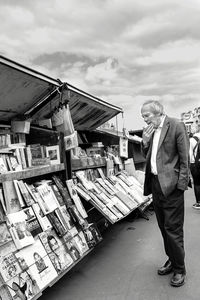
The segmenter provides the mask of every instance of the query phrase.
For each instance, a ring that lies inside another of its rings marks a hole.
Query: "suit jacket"
[[[181,190],[186,190],[188,185],[189,179],[189,139],[185,127],[184,123],[180,122],[177,120],[166,116],[161,132],[157,153],[156,161],[158,174],[158,179],[163,193],[166,197],[177,188]],[[151,182],[151,151],[152,149],[153,135],[149,143],[146,147],[142,146],[142,150],[146,157],[146,167],[144,187],[144,195],[148,195],[152,193]]]

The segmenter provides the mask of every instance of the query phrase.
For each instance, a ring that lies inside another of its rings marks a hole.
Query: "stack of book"
[[[115,223],[126,216],[132,211],[147,202],[150,198],[143,196],[143,188],[142,184],[138,181],[136,177],[130,176],[124,171],[119,172],[118,174],[107,177],[106,178],[102,170],[98,168],[99,173],[97,177],[92,180],[89,180],[88,175],[89,170],[83,171],[79,171],[75,172],[78,182],[76,186],[77,193],[84,199],[91,202],[111,223]]]
[[[0,201],[4,211],[5,219],[0,221],[0,300],[16,299],[20,294],[21,299],[32,299],[45,288],[55,280],[58,275],[63,274],[76,264],[82,257],[88,253],[89,249],[95,246],[102,238],[95,224],[89,224],[87,220],[87,214],[76,190],[74,183],[70,180],[65,183],[58,177],[53,175],[51,179],[28,183],[23,180],[5,181],[0,191]]]

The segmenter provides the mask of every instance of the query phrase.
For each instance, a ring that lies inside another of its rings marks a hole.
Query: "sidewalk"
[[[192,208],[194,201],[193,189],[189,189],[185,194],[186,213],[185,216],[185,242],[186,256],[187,278],[186,284],[179,288],[170,287],[169,282],[172,275],[162,276],[157,276],[157,268],[162,265],[166,259],[164,252],[161,238],[154,214],[150,216],[150,220],[141,219],[137,219],[132,222],[124,221],[109,228],[104,235],[104,240],[81,262],[52,287],[46,290],[40,299],[43,300],[180,300],[198,300],[200,297],[200,264],[198,259],[200,251],[200,211],[197,211]]]

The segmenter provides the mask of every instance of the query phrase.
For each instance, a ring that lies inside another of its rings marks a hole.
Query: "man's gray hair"
[[[147,106],[149,106],[150,107],[152,112],[157,115],[158,114],[162,115],[164,114],[164,110],[163,106],[159,101],[153,100],[149,100],[144,102],[142,107]]]

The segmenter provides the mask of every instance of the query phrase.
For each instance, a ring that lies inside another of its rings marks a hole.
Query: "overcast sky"
[[[41,72],[45,74],[69,83],[104,100],[123,108],[125,127],[129,129],[140,129],[144,124],[141,118],[140,109],[143,102],[148,99],[160,99],[164,105],[166,114],[179,118],[182,112],[186,112],[200,106],[200,0],[58,0],[0,0],[0,54]]]

